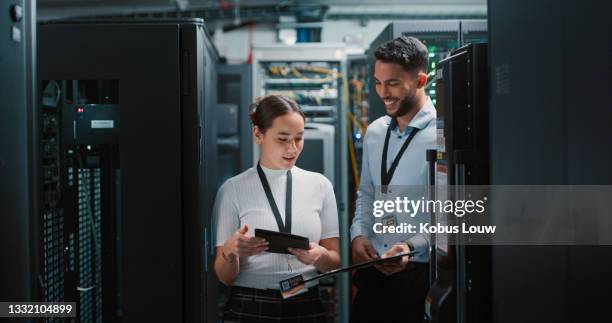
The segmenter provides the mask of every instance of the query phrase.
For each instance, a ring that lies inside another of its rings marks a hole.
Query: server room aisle
[[[612,262],[612,172],[612,74],[612,2],[603,0],[466,0],[444,1],[409,0],[231,1],[177,0],[2,0],[0,6],[0,244],[0,320],[10,322],[130,323],[135,322],[224,322],[242,316],[268,323],[261,311],[277,312],[280,321],[363,322],[474,323],[538,322],[606,322],[606,291],[612,288],[606,277]],[[278,133],[253,127],[252,116],[263,97],[280,96],[303,113],[303,127],[296,136],[282,117],[294,110],[281,109],[264,117]],[[271,199],[260,181],[245,189],[249,196],[217,194],[224,184],[251,174],[259,163],[282,176],[269,181]],[[267,138],[284,158],[299,151],[295,164],[268,164],[261,138]],[[274,218],[276,208],[280,233],[255,233],[253,216]],[[313,200],[313,223],[282,233],[287,217],[299,224],[307,216],[298,204]],[[295,193],[309,188],[297,171],[322,184],[310,197]],[[222,239],[219,223],[233,225],[234,239]],[[264,235],[272,248],[261,252],[250,246]],[[247,197],[268,202],[259,207],[240,205]],[[277,269],[267,271],[264,259],[282,259]],[[228,271],[219,276],[240,278],[220,281],[215,270],[221,262]],[[258,274],[262,277],[249,284],[239,273]],[[338,262],[328,240],[338,236]],[[403,251],[412,253],[396,260],[379,260]],[[315,208],[329,200],[336,199],[331,209]],[[259,288],[266,277],[278,277],[264,289]],[[284,252],[288,246],[305,249],[296,253]]]

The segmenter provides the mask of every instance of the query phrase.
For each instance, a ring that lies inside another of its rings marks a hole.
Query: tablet
[[[282,232],[272,231],[261,229],[255,229],[255,236],[262,238],[269,242],[269,249],[265,251],[272,253],[290,254],[287,248],[297,248],[307,250],[309,249],[309,239],[305,237]]]
[[[280,290],[283,300],[305,292],[309,289],[306,287],[306,283],[310,281],[322,279],[322,278],[335,275],[344,272],[359,268],[368,267],[379,263],[401,261],[401,258],[405,256],[411,257],[418,253],[415,251],[411,251],[407,252],[399,253],[396,255],[384,258],[379,258],[372,260],[352,265],[347,267],[343,267],[320,274],[310,278],[306,279],[300,274],[288,278],[280,281]]]

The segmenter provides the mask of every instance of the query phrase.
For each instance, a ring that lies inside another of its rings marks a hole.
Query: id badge
[[[284,279],[279,282],[281,295],[283,299],[286,299],[309,291],[305,284],[303,276],[300,274],[294,274],[292,267],[290,263],[291,256],[288,255],[286,258],[288,267],[288,276]]]
[[[303,276],[300,274],[281,281],[279,283],[280,287],[280,291],[283,299],[285,299],[304,293],[308,291],[308,289],[305,284]]]
[[[388,215],[382,218],[381,221],[383,226],[395,226],[397,225],[397,221],[396,216],[392,214],[393,215]]]

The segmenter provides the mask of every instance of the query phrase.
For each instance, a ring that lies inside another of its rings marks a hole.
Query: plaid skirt
[[[317,287],[311,288],[308,292],[283,300],[278,290],[267,290],[232,286],[230,295],[223,312],[223,322],[229,323],[234,322],[280,322],[303,323],[310,322],[315,323],[324,322],[326,321],[324,310]]]

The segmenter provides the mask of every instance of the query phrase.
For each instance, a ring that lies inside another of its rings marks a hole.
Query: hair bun
[[[279,95],[267,95],[269,96],[256,97],[249,110],[249,117],[253,125],[258,127],[261,132],[265,132],[271,126],[274,119],[279,116],[293,111],[301,115],[305,120],[305,116],[295,101],[285,96]]]

